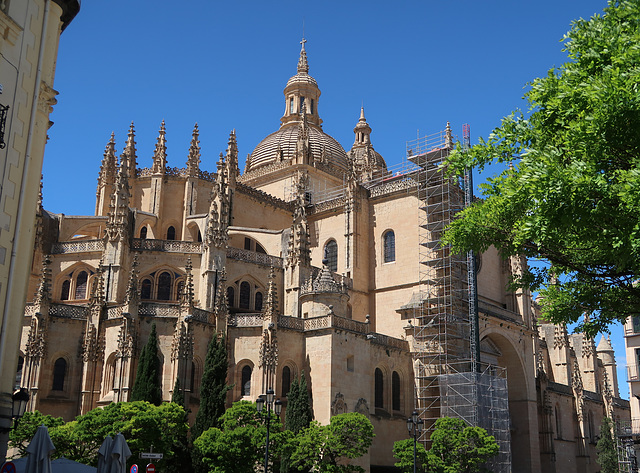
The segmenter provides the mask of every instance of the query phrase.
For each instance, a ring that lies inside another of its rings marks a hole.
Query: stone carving
[[[335,415],[343,414],[348,412],[347,405],[344,400],[344,396],[342,393],[338,392],[335,397],[331,405],[331,412],[332,416]]]
[[[359,398],[357,402],[354,411],[366,416],[369,417],[369,407],[366,399],[362,398]]]

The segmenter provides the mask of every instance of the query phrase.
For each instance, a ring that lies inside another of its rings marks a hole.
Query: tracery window
[[[251,289],[250,285],[247,281],[243,281],[240,285],[239,302],[239,307],[243,309],[250,309],[250,301]]]
[[[167,301],[171,299],[171,294],[172,278],[170,273],[166,272],[162,272],[158,278],[158,287],[157,300],[163,300]]]
[[[324,251],[324,258],[327,262],[328,269],[334,272],[337,272],[337,260],[338,248],[337,244],[335,240],[330,240],[325,244]]]
[[[390,230],[385,233],[383,237],[384,255],[384,263],[395,262],[395,235],[393,230]]]
[[[252,370],[250,366],[247,365],[242,368],[241,376],[241,380],[242,396],[250,396],[251,392],[250,393],[251,385],[251,378]]]
[[[374,375],[374,404],[375,408],[380,408],[380,409],[384,408],[384,388],[383,375],[382,371],[376,367]]]
[[[285,366],[282,371],[282,397],[286,397],[287,396],[291,386],[291,370],[289,366]]]
[[[263,296],[262,292],[256,292],[255,297],[255,310],[258,311],[262,311],[263,307]]]
[[[227,295],[227,302],[229,307],[234,307],[235,305],[235,291],[233,287],[229,286],[226,293]]]
[[[151,299],[152,291],[152,282],[149,278],[144,278],[141,284],[141,287],[140,296],[142,300],[147,300]]]
[[[401,387],[400,376],[395,370],[392,374],[392,410],[399,411],[401,408]]]
[[[61,295],[60,299],[63,300],[69,300],[70,289],[71,281],[67,279],[67,280],[63,281],[61,291]]]
[[[67,369],[67,361],[63,358],[59,358],[54,362],[53,378],[52,391],[64,391],[64,385],[65,377]]]
[[[77,275],[76,282],[75,299],[87,299],[87,286],[88,274],[86,271],[82,271]]]

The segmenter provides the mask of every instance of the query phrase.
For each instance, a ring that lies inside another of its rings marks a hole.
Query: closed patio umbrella
[[[126,461],[131,456],[131,452],[122,433],[118,433],[114,439],[110,457],[111,457],[111,464],[110,462],[108,473],[126,473]]]
[[[41,425],[37,430],[31,442],[27,448],[28,457],[25,473],[52,473],[50,454],[55,448],[50,438],[47,427],[45,425]]]
[[[111,457],[111,452],[113,445],[113,439],[111,436],[107,436],[103,442],[98,452],[98,458],[97,473],[109,473],[109,464]]]

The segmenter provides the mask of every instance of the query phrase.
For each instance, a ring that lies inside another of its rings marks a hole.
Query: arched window
[[[200,230],[198,230],[197,241],[198,242],[202,242],[202,235]]]
[[[392,262],[395,261],[395,236],[394,231],[390,230],[385,233],[383,237],[384,255],[384,263]]]
[[[226,293],[227,295],[227,303],[229,307],[234,307],[235,305],[235,292],[233,287],[229,286]]]
[[[374,382],[375,383],[374,390],[374,407],[380,409],[384,408],[384,390],[383,375],[382,371],[378,368],[375,369]]]
[[[21,386],[22,375],[24,364],[24,357],[20,355],[18,361],[17,372],[16,370],[15,387],[17,388]]]
[[[194,362],[192,360],[191,365],[191,373],[189,386],[191,392],[194,392],[195,384],[196,366]]]
[[[87,287],[88,273],[85,271],[81,271],[77,276],[76,280],[75,299],[87,299]]]
[[[392,410],[399,411],[401,408],[401,387],[400,376],[395,370],[392,374]]]
[[[562,424],[559,410],[557,404],[554,409],[555,409],[555,417],[556,433],[556,437],[557,439],[561,439],[563,438],[562,433]]]
[[[148,278],[144,278],[141,284],[140,298],[144,300],[148,300],[151,299],[152,289],[152,281]]]
[[[336,272],[337,270],[338,252],[338,248],[337,244],[335,240],[331,240],[327,242],[324,248],[324,258],[327,262],[327,266],[330,271]]]
[[[251,288],[249,282],[243,281],[240,286],[239,301],[239,307],[243,309],[250,309],[250,294]]]
[[[282,371],[282,397],[286,397],[287,396],[291,386],[291,371],[289,367],[290,366],[285,366]]]
[[[175,240],[176,236],[176,231],[174,226],[169,226],[167,230],[167,235],[166,239],[169,240]]]
[[[242,396],[250,396],[251,382],[251,378],[252,370],[250,366],[247,365],[242,368],[241,377]]]
[[[255,310],[258,311],[262,311],[263,307],[263,296],[262,292],[256,292],[255,295]]]
[[[161,273],[158,279],[158,287],[157,300],[163,300],[167,301],[171,299],[171,293],[172,279],[171,274],[165,271]]]
[[[66,280],[62,282],[61,295],[60,299],[63,300],[69,300],[70,286],[70,280]]]
[[[59,358],[54,362],[53,379],[52,390],[57,391],[64,391],[64,385],[65,377],[67,369],[67,361],[63,358]]]
[[[142,239],[146,239],[147,237],[147,227],[145,224],[140,230],[140,238]]]

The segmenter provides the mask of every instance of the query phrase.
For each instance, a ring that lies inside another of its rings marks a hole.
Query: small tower
[[[617,374],[617,365],[615,359],[614,350],[612,346],[610,336],[605,338],[604,334],[601,338],[596,350],[599,358],[602,360],[612,392],[614,397],[619,397]]]
[[[354,143],[348,155],[349,155],[352,173],[362,181],[367,181],[386,170],[386,164],[382,156],[377,152],[373,148],[370,137],[372,130],[365,117],[364,110],[362,106],[359,120],[354,129],[355,138]]]

